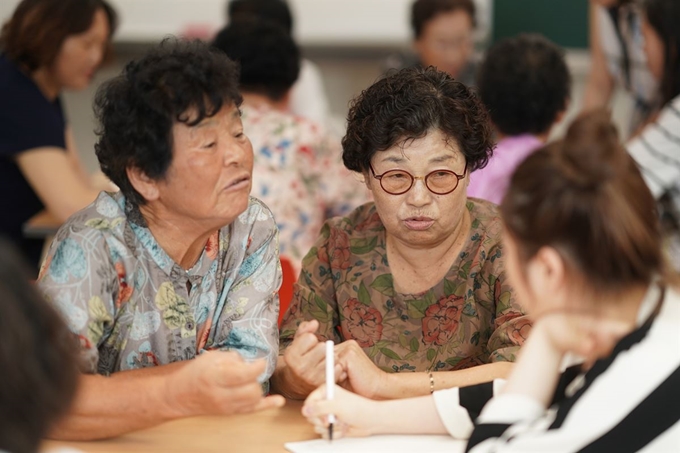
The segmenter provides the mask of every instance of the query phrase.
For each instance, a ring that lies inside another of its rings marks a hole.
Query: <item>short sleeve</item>
[[[247,215],[237,220],[252,225],[242,243],[246,248],[244,257],[226,296],[226,305],[217,319],[217,325],[223,327],[230,325],[231,328],[218,328],[213,348],[237,351],[247,359],[265,358],[268,364],[266,374],[261,378],[266,381],[274,371],[278,354],[278,292],[282,279],[281,269],[278,251],[278,234],[271,211],[258,201],[252,202]],[[226,336],[219,333],[225,332]]]
[[[31,148],[48,147],[66,148],[65,137],[66,122],[60,98],[52,102],[48,101],[30,79],[21,73],[6,59],[0,57],[0,105],[12,107],[0,109],[0,156],[11,157]]]
[[[339,318],[335,288],[330,264],[329,250],[334,250],[331,243],[337,232],[331,220],[324,224],[319,237],[314,245],[303,260],[300,276],[295,286],[294,294],[288,310],[283,319],[280,331],[280,353],[282,353],[292,341],[298,326],[302,322],[316,319],[319,323],[317,335],[321,341],[332,339],[336,342],[342,341],[336,329],[339,325]]]
[[[82,366],[84,372],[95,373],[99,362],[99,347],[105,342],[113,327],[116,314],[115,302],[117,298],[118,289],[116,269],[111,260],[106,242],[102,234],[93,228],[74,232],[67,223],[57,235],[49,250],[38,280],[39,287],[45,298],[60,312],[69,328],[79,339],[83,361]]]
[[[487,347],[490,355],[489,362],[508,361],[515,361],[517,352],[528,336],[531,327],[531,323],[518,302],[514,293],[507,280],[504,268],[503,249],[500,243],[489,250],[489,256],[481,270],[488,275],[482,281],[489,282],[490,286],[489,290],[492,295],[495,309],[493,327],[493,331],[489,339]]]

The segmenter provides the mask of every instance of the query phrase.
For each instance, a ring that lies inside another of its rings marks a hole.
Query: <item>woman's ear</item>
[[[127,167],[126,172],[129,180],[134,189],[147,201],[153,201],[159,199],[159,193],[157,181],[148,177],[142,170],[137,167]]]
[[[546,246],[541,248],[529,262],[527,268],[528,281],[537,297],[541,301],[543,306],[536,311],[540,311],[555,308],[563,308],[568,301],[566,295],[567,282],[566,279],[567,275],[565,262],[562,256],[555,248]]]

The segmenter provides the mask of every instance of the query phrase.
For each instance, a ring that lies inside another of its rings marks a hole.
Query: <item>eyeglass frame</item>
[[[379,181],[382,190],[391,195],[403,195],[412,189],[416,180],[422,180],[426,188],[432,193],[436,195],[446,195],[454,192],[457,188],[461,180],[465,178],[467,173],[467,161],[466,161],[463,173],[460,175],[452,170],[444,169],[436,169],[424,176],[415,176],[404,170],[389,170],[379,175],[374,170],[371,163],[369,163],[369,167],[374,178]],[[438,172],[444,172],[452,174],[457,178],[456,184],[450,191],[441,193],[435,191],[430,188],[427,182],[427,178],[432,174]],[[401,192],[395,193],[386,190],[381,179],[387,174],[392,172],[403,172],[411,177],[411,182],[407,189]]]

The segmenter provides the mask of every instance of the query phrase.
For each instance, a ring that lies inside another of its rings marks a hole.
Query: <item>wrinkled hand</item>
[[[356,341],[352,340],[348,340],[335,346],[336,355],[338,356],[337,363],[341,365],[344,371],[337,382],[342,386],[358,394],[371,399],[380,399],[380,389],[387,385],[388,374],[377,367],[370,359]]]
[[[350,437],[365,437],[373,434],[377,420],[375,414],[377,402],[354,394],[336,385],[333,400],[326,400],[326,386],[322,385],[308,396],[302,409],[302,413],[314,427],[315,431],[323,437],[328,439],[328,414],[334,414],[336,418],[333,429],[333,438]]]
[[[285,351],[283,357],[285,364],[285,380],[290,392],[299,395],[306,396],[313,390],[325,382],[325,344],[319,340],[315,334],[319,326],[318,321],[314,320],[307,322],[303,322],[299,325],[292,342]],[[335,380],[344,379],[343,369],[336,354]]]
[[[619,340],[633,328],[632,324],[623,321],[600,318],[591,315],[561,312],[556,312],[544,316],[538,319],[534,325],[531,335],[539,335],[557,351],[562,354],[569,352],[576,354],[584,358],[586,364],[591,364],[598,359],[609,355]]]
[[[181,416],[210,415],[226,415],[252,412],[282,406],[286,403],[282,396],[264,396],[258,378],[266,370],[266,360],[258,360],[247,364],[237,352],[209,351],[190,361],[167,380],[167,394],[171,405],[178,410]]]

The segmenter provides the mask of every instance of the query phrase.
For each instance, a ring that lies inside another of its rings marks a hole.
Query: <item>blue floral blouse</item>
[[[193,268],[186,272],[166,254],[143,223],[137,211],[127,206],[122,195],[102,192],[94,203],[70,218],[58,231],[40,272],[39,285],[46,298],[62,313],[71,330],[78,336],[85,360],[86,372],[103,374],[161,365],[192,358],[203,351],[213,349],[238,351],[245,359],[266,358],[269,366],[262,380],[268,379],[275,367],[278,345],[277,319],[279,310],[278,291],[281,279],[276,227],[270,210],[258,200],[251,198],[247,209],[233,222],[213,234]]]

